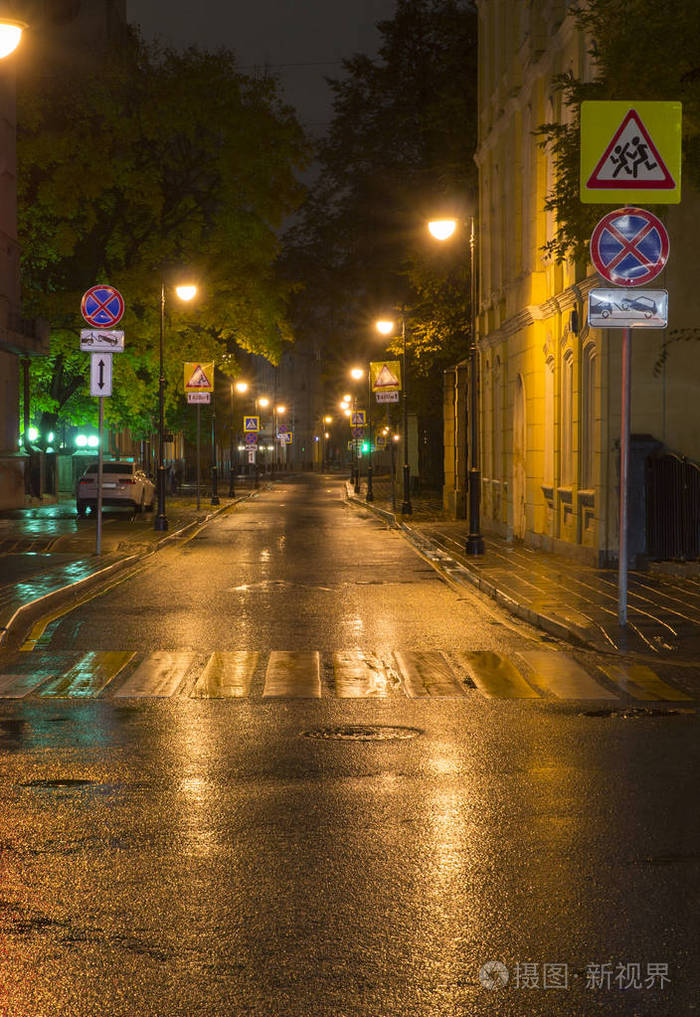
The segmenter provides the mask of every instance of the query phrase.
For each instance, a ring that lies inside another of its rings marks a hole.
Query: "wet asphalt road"
[[[466,684],[454,694],[409,698],[394,684],[383,698],[343,699],[333,693],[332,653],[357,648],[385,659],[395,652],[493,650],[509,658],[550,644],[467,592],[454,592],[396,533],[342,503],[340,483],[310,479],[282,484],[215,520],[187,545],[163,552],[145,570],[50,625],[31,659],[93,650],[132,651],[135,656],[100,697],[0,701],[0,1013],[21,1017],[64,1015],[381,1015],[639,1015],[697,1014],[697,901],[696,717],[688,712],[609,717],[610,701],[490,698]],[[119,700],[110,694],[152,650],[189,651],[194,662],[177,696]],[[271,651],[319,651],[322,698],[262,698],[266,658]],[[212,652],[258,652],[249,693],[237,699],[191,698],[193,676]],[[479,969],[496,959],[510,970],[508,988],[488,990],[479,982]],[[336,740],[350,724],[363,727],[367,737],[391,726],[411,729],[399,740]]]

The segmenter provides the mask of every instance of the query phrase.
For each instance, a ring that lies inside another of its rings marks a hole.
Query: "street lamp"
[[[470,422],[471,467],[468,471],[469,483],[469,532],[466,540],[465,549],[468,554],[476,556],[483,554],[485,549],[483,537],[480,532],[480,503],[481,483],[479,453],[478,394],[478,374],[479,366],[476,327],[476,282],[475,259],[476,226],[475,217],[471,216],[469,220],[470,320],[470,348],[469,357],[471,386],[469,412]],[[454,233],[459,223],[455,219],[441,219],[428,222],[428,228],[432,236],[439,241],[448,240]],[[467,448],[467,467],[469,464],[469,452]]]
[[[404,453],[403,474],[403,500],[401,510],[403,515],[412,515],[412,506],[410,498],[410,468],[408,456],[408,411],[407,358],[405,316],[402,312],[401,319],[401,325],[403,372],[402,386],[403,430],[403,449]],[[375,323],[378,331],[385,336],[391,335],[395,328],[395,323],[390,320],[379,320]]]
[[[230,411],[231,415],[230,428],[230,459],[229,482],[229,497],[235,497],[235,466],[237,466],[237,454],[235,465],[234,462],[235,419],[234,410],[234,391],[242,395],[248,390],[248,383],[242,381],[232,382],[230,386]]]
[[[322,472],[327,463],[326,464],[327,457],[327,442],[330,438],[330,434],[326,428],[334,421],[331,415],[324,415],[322,421],[323,425],[323,439],[321,463],[321,468]]]
[[[274,459],[276,468],[280,466],[279,457],[279,417],[284,415],[288,409],[285,404],[280,404],[275,407],[273,424],[274,428],[273,444],[274,448]]]
[[[158,505],[157,512],[154,522],[154,530],[159,531],[164,531],[168,529],[168,522],[165,513],[166,489],[166,475],[164,459],[164,403],[165,387],[164,364],[164,335],[165,313],[165,283],[161,280],[160,323],[159,364],[159,445],[157,487],[157,499]],[[175,292],[180,299],[186,302],[192,299],[196,294],[197,290],[196,286],[189,284],[180,284],[175,286]]]
[[[16,49],[20,42],[23,30],[27,27],[27,23],[17,20],[4,17],[0,19],[0,59],[7,57]]]

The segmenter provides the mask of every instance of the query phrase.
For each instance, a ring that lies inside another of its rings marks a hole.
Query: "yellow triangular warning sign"
[[[374,362],[370,364],[373,391],[397,391],[401,389],[401,374],[400,363],[397,361],[389,361],[387,362]]]
[[[185,363],[184,368],[184,384],[185,392],[204,391],[213,392],[213,387],[214,367],[213,363]]]
[[[615,133],[586,183],[588,189],[619,189],[632,190],[637,189],[670,190],[676,187],[676,183],[649,134],[640,116],[634,109],[630,109]]]

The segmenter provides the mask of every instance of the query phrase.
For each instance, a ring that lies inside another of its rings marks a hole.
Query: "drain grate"
[[[358,741],[382,741],[411,739],[423,734],[422,730],[410,727],[382,725],[345,725],[341,726],[312,729],[303,732],[303,737],[325,740]]]
[[[61,789],[80,788],[95,785],[95,781],[88,779],[64,778],[57,778],[53,779],[37,779],[22,783],[20,787],[51,790],[54,789]]]
[[[634,719],[664,716],[693,716],[697,712],[693,709],[677,708],[643,708],[618,709],[604,709],[585,711],[578,715],[581,716],[600,718],[609,718]]]

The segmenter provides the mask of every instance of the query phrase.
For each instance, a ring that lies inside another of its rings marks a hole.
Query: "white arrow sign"
[[[112,355],[109,353],[93,353],[91,356],[90,373],[90,396],[104,397],[112,395]]]

